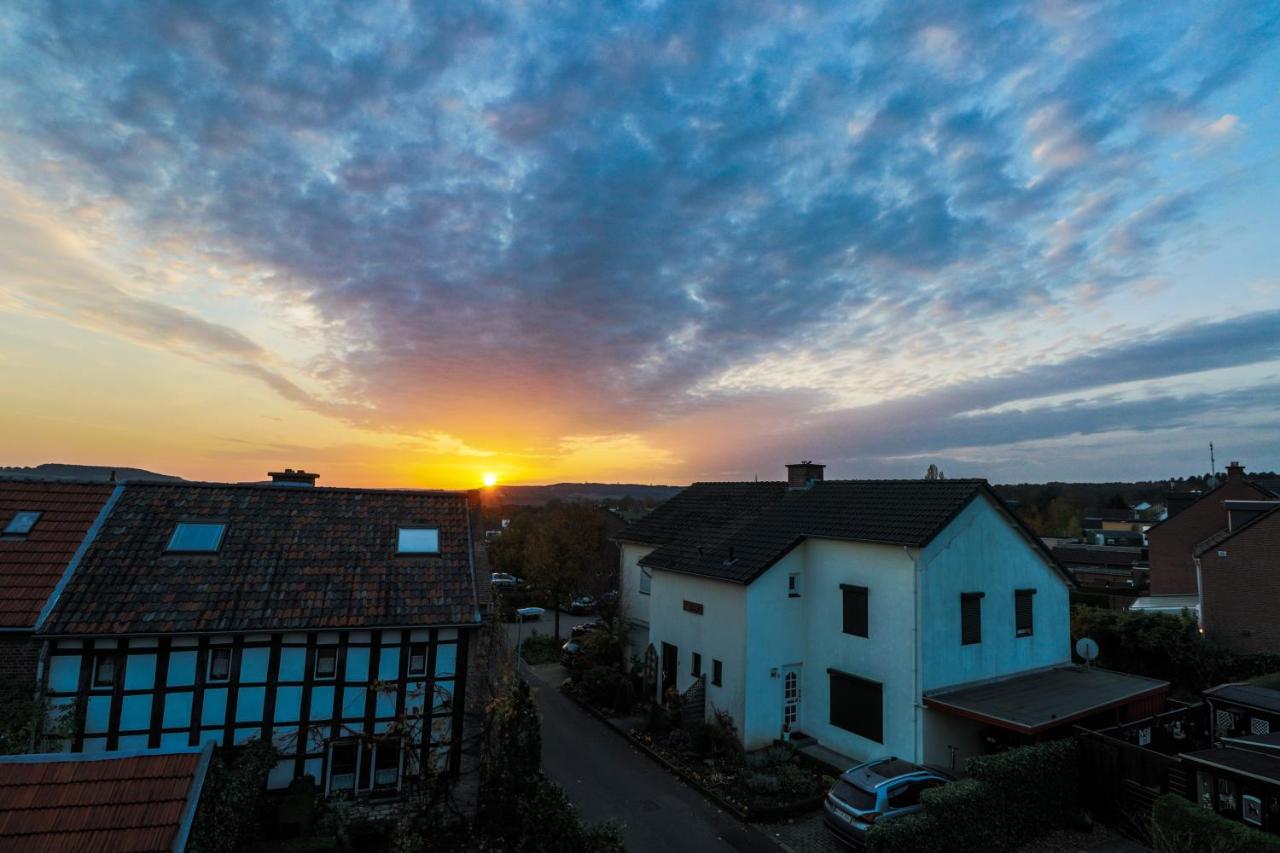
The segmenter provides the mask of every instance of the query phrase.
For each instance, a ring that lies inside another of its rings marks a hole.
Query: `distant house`
[[[48,645],[44,680],[54,713],[74,707],[73,726],[48,745],[75,753],[104,753],[239,744],[253,738],[270,740],[285,756],[270,774],[269,787],[282,788],[301,776],[313,776],[326,794],[393,794],[427,767],[453,777],[463,770],[468,680],[487,603],[487,568],[479,562],[480,515],[467,492],[315,488],[313,475],[285,471],[271,484],[131,483],[115,486],[102,517],[89,531],[63,587],[55,591],[39,635]]]
[[[141,753],[118,753],[94,755],[38,754],[0,757],[0,849],[18,851],[130,851],[134,853],[186,850],[211,757],[212,745]]]
[[[1207,636],[1238,652],[1251,653],[1275,653],[1280,647],[1280,550],[1280,500],[1266,501],[1224,501],[1228,522],[1225,528],[1195,547],[1193,556],[1198,572],[1202,626]]]
[[[638,648],[651,646],[658,661],[658,691],[704,686],[707,715],[718,709],[731,715],[748,749],[785,737],[859,759],[886,754],[953,767],[996,742],[1026,742],[1052,733],[1073,722],[1148,712],[1162,701],[1167,683],[1070,666],[1069,578],[1050,553],[983,480],[825,481],[821,464],[789,464],[786,483],[696,483],[621,533],[623,594]],[[1028,694],[1037,698],[1034,708],[1016,709]]]
[[[1252,501],[1276,499],[1279,485],[1246,478],[1243,467],[1237,462],[1230,462],[1224,482],[1174,513],[1175,502],[1170,500],[1170,517],[1147,530],[1151,571],[1151,592],[1153,596],[1174,595],[1199,595],[1194,550],[1200,543],[1229,527],[1225,501]]]
[[[1147,550],[1141,547],[1107,546],[1073,543],[1065,543],[1051,546],[1053,555],[1072,577],[1079,591],[1073,591],[1073,601],[1102,605],[1118,609],[1128,605],[1148,588],[1149,570],[1146,562]]]
[[[0,679],[34,684],[38,677],[40,642],[33,635],[47,617],[51,598],[73,569],[91,532],[101,521],[114,490],[111,484],[50,482],[0,478]]]

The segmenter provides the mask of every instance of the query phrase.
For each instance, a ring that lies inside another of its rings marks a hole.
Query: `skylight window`
[[[41,516],[42,511],[18,511],[11,519],[4,529],[3,535],[13,535],[17,536],[26,535],[30,533]]]
[[[220,523],[179,522],[175,528],[166,550],[170,552],[187,553],[214,553],[218,551],[227,525]]]
[[[432,527],[401,527],[398,531],[398,544],[397,553],[402,554],[439,554],[439,537],[438,528]]]

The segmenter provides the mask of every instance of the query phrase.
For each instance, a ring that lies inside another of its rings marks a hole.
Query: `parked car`
[[[563,644],[560,655],[560,663],[566,668],[572,668],[576,661],[580,658],[583,653],[583,648],[579,639],[573,638]]]
[[[518,621],[534,621],[539,620],[545,612],[545,608],[534,606],[520,608],[516,610],[516,616]]]
[[[522,583],[521,579],[509,573],[495,572],[491,574],[491,583],[494,587],[503,588],[514,588]]]
[[[593,631],[607,628],[607,624],[599,620],[594,620],[571,627],[570,631],[571,639],[579,639]]]
[[[923,790],[947,784],[951,780],[940,772],[893,757],[887,757],[860,764],[841,774],[824,800],[823,823],[840,839],[859,847],[865,846],[866,833],[877,823],[895,818],[921,810],[920,798]]]
[[[573,599],[569,607],[569,612],[574,615],[582,615],[592,612],[596,606],[596,601],[592,596],[584,595]]]

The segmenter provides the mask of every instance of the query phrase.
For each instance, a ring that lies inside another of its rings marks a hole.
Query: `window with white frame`
[[[212,648],[209,655],[208,676],[208,682],[225,682],[229,680],[230,674],[232,650],[228,648]]]
[[[179,522],[175,527],[165,551],[176,553],[216,553],[219,549],[225,533],[226,524],[217,522]]]
[[[416,676],[425,675],[427,668],[428,652],[426,643],[415,643],[410,646],[408,665],[408,674],[411,676]]]
[[[330,679],[336,677],[337,663],[337,648],[333,646],[321,646],[316,648],[316,654],[314,668],[314,677],[318,679]]]
[[[355,793],[362,750],[362,744],[357,741],[335,741],[330,744],[329,769],[326,790],[327,795],[344,792]]]
[[[398,534],[397,554],[439,554],[439,530],[435,527],[399,527]]]
[[[652,571],[642,565],[640,574],[639,589],[640,594],[650,595],[651,593]]]

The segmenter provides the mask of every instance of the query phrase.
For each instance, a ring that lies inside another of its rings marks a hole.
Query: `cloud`
[[[149,301],[48,287],[41,308],[177,349],[207,349],[287,398],[332,414],[414,434],[458,436],[473,448],[517,422],[534,453],[578,454],[565,436],[651,437],[731,402],[706,389],[754,364],[776,365],[759,388],[783,385],[794,359],[856,351],[886,365],[910,329],[946,327],[937,337],[959,348],[987,328],[1019,325],[1040,312],[1077,310],[1151,278],[1151,266],[1206,216],[1207,197],[1161,171],[1153,152],[1226,117],[1214,98],[1250,75],[1275,40],[1275,17],[1246,2],[1215,10],[1176,4],[1157,21],[1116,6],[912,2],[875,10],[821,2],[800,5],[762,2],[574,7],[386,2],[334,8],[278,3],[22,6],[0,34],[0,108],[13,119],[0,147],[10,177],[67,211],[90,199],[113,204],[121,242],[196,246],[256,272],[245,289],[307,306],[328,345],[312,366],[327,384],[320,400],[236,330]],[[905,411],[917,405],[910,372],[868,369]],[[823,423],[834,389],[806,388],[804,423]],[[973,403],[952,389],[935,410],[954,413]],[[981,391],[985,381],[957,373],[939,385]],[[1074,383],[1050,364],[1040,381]],[[867,419],[864,433],[899,433]]]

